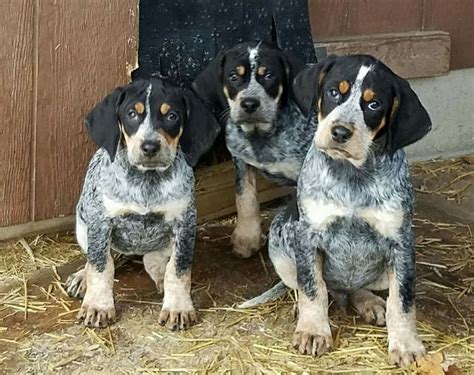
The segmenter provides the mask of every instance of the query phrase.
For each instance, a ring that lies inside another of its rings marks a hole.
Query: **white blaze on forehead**
[[[254,48],[249,48],[248,47],[250,68],[252,72],[256,71],[258,63],[258,51],[260,43]]]
[[[360,69],[354,83],[354,88],[356,89],[360,89],[365,78],[368,73],[373,69],[374,65],[370,65],[370,66],[363,65]]]
[[[146,91],[145,108],[146,114],[145,118],[142,123],[139,127],[136,136],[140,138],[141,139],[145,139],[147,134],[149,134],[153,130],[152,128],[151,119],[150,98],[152,90],[152,84],[150,83],[147,88]]]

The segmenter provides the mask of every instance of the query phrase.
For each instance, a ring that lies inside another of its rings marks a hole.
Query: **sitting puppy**
[[[193,84],[194,91],[215,109],[218,117],[224,117],[226,145],[233,157],[236,174],[236,203],[238,222],[232,236],[233,250],[236,255],[247,258],[260,249],[265,239],[262,235],[260,214],[256,188],[255,169],[259,171],[268,178],[280,184],[295,186],[300,169],[315,130],[315,121],[308,123],[307,117],[303,115],[294,101],[292,93],[291,84],[296,74],[305,66],[302,62],[280,50],[262,43],[253,42],[240,44],[227,51],[222,51],[196,79]]]
[[[389,347],[390,362],[406,366],[424,354],[425,349],[416,332],[415,303],[415,243],[411,226],[414,204],[414,196],[408,163],[402,148],[422,138],[431,128],[430,118],[408,83],[396,75],[380,61],[364,54],[344,57],[331,57],[311,68],[307,68],[296,77],[294,87],[297,101],[304,113],[309,114],[314,104],[317,108],[318,127],[302,168],[297,189],[297,202],[275,217],[270,230],[269,247],[270,257],[279,276],[288,287],[298,290],[298,320],[292,344],[302,353],[321,354],[331,347],[332,339],[328,316],[328,290],[336,294],[347,294],[354,307],[368,320],[374,319],[383,324],[385,320],[385,301],[368,290],[389,290],[386,313]]]
[[[125,254],[143,255],[144,268],[155,282],[159,291],[164,290],[162,310],[159,317],[160,324],[167,324],[173,330],[186,328],[197,320],[190,293],[191,285],[191,266],[194,246],[196,217],[194,195],[194,177],[192,167],[197,163],[198,159],[212,144],[219,130],[219,125],[213,116],[192,93],[183,91],[162,80],[153,79],[136,81],[124,87],[118,87],[92,110],[86,118],[86,124],[90,137],[101,147],[91,159],[76,212],[76,234],[78,243],[87,255],[87,262],[84,268],[69,277],[66,283],[66,289],[70,296],[84,298],[78,317],[86,326],[101,327],[107,326],[115,317],[113,294],[114,266],[110,250]]]

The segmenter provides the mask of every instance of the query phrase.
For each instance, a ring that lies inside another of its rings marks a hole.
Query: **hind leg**
[[[81,299],[83,298],[86,292],[87,286],[86,271],[87,273],[87,262],[84,267],[78,271],[70,275],[66,281],[65,286],[66,291],[70,297]]]
[[[171,256],[172,247],[171,246],[165,249],[148,253],[143,256],[143,261],[145,269],[149,275],[154,281],[157,288],[159,294],[163,294],[163,288],[164,278],[166,270],[167,264]]]
[[[352,304],[355,309],[364,319],[368,323],[373,323],[378,326],[385,326],[385,308],[386,304],[384,299],[374,294],[370,291],[366,289],[362,289],[350,294],[350,300]]]

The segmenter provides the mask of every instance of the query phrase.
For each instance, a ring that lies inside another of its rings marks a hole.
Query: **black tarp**
[[[308,63],[316,62],[309,24],[308,15],[307,0],[250,0],[246,1],[230,0],[140,0],[139,47],[139,67],[132,75],[133,79],[158,75],[170,77],[178,84],[188,86],[197,75],[220,50],[229,48],[240,42],[254,40],[261,40],[275,45],[292,53]]]

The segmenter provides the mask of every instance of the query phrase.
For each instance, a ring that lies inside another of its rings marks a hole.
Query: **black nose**
[[[146,142],[142,143],[141,148],[144,155],[148,157],[152,157],[156,155],[159,150],[160,146],[161,145],[157,142],[151,141],[144,141]]]
[[[241,101],[241,106],[247,113],[251,113],[255,112],[260,105],[260,101],[258,99],[252,98],[243,98]]]
[[[331,131],[332,139],[337,142],[340,143],[344,143],[348,141],[351,137],[353,133],[351,130],[343,126],[334,126]]]

